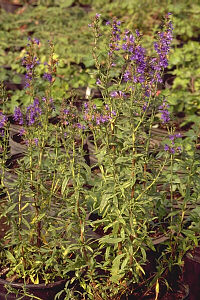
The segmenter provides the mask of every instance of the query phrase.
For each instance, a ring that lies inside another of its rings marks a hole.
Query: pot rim
[[[56,281],[52,283],[44,284],[46,283],[34,284],[28,284],[12,282],[11,280],[11,282],[4,279],[1,279],[0,277],[0,284],[7,285],[9,285],[13,287],[22,288],[25,286],[29,289],[33,288],[36,289],[46,289],[50,288],[49,289],[55,286],[58,286],[66,282],[66,279],[61,279],[63,280]]]

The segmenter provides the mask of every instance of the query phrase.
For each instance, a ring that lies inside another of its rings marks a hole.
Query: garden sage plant
[[[194,212],[186,216],[189,202],[197,203],[199,199],[199,164],[198,141],[199,127],[196,126],[183,137],[176,130],[167,100],[159,95],[156,88],[162,80],[163,70],[167,67],[173,28],[170,14],[167,14],[153,44],[154,54],[150,56],[142,44],[142,35],[137,29],[135,33],[121,29],[121,22],[115,18],[101,25],[101,15],[97,13],[89,27],[94,33],[93,55],[96,66],[96,84],[102,95],[102,99],[89,98],[87,102],[83,102],[81,114],[71,99],[63,99],[58,106],[52,96],[52,90],[57,74],[57,59],[54,53],[53,42],[49,42],[49,60],[44,63],[44,72],[42,78],[36,71],[41,62],[37,54],[40,41],[35,38],[30,38],[27,47],[27,51],[22,61],[23,65],[26,69],[26,92],[31,102],[26,106],[16,107],[13,116],[14,121],[21,126],[18,134],[22,143],[26,144],[26,152],[16,159],[10,158],[8,146],[9,121],[4,110],[0,115],[1,143],[1,186],[7,194],[1,207],[1,216],[5,216],[10,228],[1,242],[0,263],[2,273],[5,279],[25,283],[49,283],[61,278],[66,279],[65,295],[65,299],[119,299],[124,295],[133,294],[137,285],[150,288],[155,286],[158,293],[161,276],[165,278],[175,264],[181,266],[184,253],[197,241],[196,233],[198,228]],[[146,271],[149,251],[156,251],[157,240],[161,235],[162,249],[158,256],[156,269],[151,272]],[[156,123],[166,128],[167,136],[162,142],[155,144],[151,130]],[[104,51],[100,53],[99,40],[106,33],[107,45]],[[44,91],[37,90],[37,80],[43,80]]]

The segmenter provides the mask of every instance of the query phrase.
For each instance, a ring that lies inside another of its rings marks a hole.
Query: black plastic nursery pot
[[[19,142],[24,140],[19,136],[21,135],[17,134],[12,135],[10,134],[9,138],[10,154],[13,155],[21,153],[26,153],[27,151],[27,145],[24,143]]]
[[[184,271],[184,281],[188,283],[190,290],[190,300],[199,300],[200,298],[200,247],[196,247],[192,253],[187,253],[185,258]]]
[[[27,295],[31,295],[39,298],[36,298],[38,299],[45,300],[54,300],[57,293],[62,292],[60,291],[64,290],[66,280],[61,280],[53,283],[47,284],[29,284],[25,285],[21,283],[17,283],[11,282],[1,279],[0,280],[0,299],[3,300],[13,300],[18,299],[25,300],[36,299],[33,297]],[[63,300],[65,296],[63,291],[62,296],[55,298],[58,300]],[[23,293],[24,288],[26,290],[27,296]],[[8,292],[9,289],[11,289],[15,292]],[[8,289],[5,287],[8,286]]]
[[[190,300],[190,293],[189,286],[183,282],[179,281],[173,289],[169,289],[168,291],[165,285],[160,285],[159,288],[159,293],[157,298],[156,299],[155,289],[152,290],[148,292],[143,292],[139,290],[137,290],[134,294],[130,295],[127,296],[123,295],[120,300],[156,300],[154,299],[161,300]],[[198,300],[199,298],[195,299]]]

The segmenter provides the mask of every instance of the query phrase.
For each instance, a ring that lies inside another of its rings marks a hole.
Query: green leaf
[[[114,196],[111,194],[106,194],[102,195],[102,197],[100,205],[100,211],[101,213],[108,204],[108,200],[112,198]]]
[[[10,260],[12,263],[16,264],[16,260],[13,255],[10,251],[6,251],[6,253],[8,260]]]
[[[21,79],[19,75],[14,75],[12,79],[13,83],[18,84],[22,83],[21,82]]]
[[[10,212],[14,210],[14,209],[17,205],[17,203],[14,203],[14,204],[10,206],[2,213],[1,217],[5,216]]]
[[[120,238],[112,238],[108,236],[104,236],[106,237],[103,237],[99,240],[101,244],[102,243],[115,244],[116,244],[122,241],[123,240],[120,236]]]
[[[30,225],[26,219],[22,217],[22,223],[27,226],[28,229],[30,229]]]
[[[67,8],[71,6],[74,2],[74,0],[61,0],[58,2],[61,8]]]
[[[143,260],[146,261],[146,252],[144,248],[141,248],[142,256],[143,256]]]
[[[69,181],[69,177],[65,177],[64,181],[63,181],[61,190],[62,196],[64,194],[66,187]]]
[[[111,281],[115,282],[116,283],[124,276],[122,275],[124,274],[120,273],[120,262],[122,261],[120,261],[122,257],[123,257],[127,254],[123,253],[119,255],[113,260],[112,264],[111,275],[112,275],[111,277]]]

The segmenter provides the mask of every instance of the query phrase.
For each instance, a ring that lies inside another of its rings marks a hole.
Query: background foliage
[[[162,6],[158,0],[149,1],[129,0],[120,1],[104,0],[32,0],[18,1],[21,6],[11,14],[3,9],[0,12],[0,63],[1,67],[0,81],[5,81],[9,94],[8,110],[12,112],[16,105],[26,100],[25,94],[22,88],[24,84],[23,69],[21,65],[21,60],[24,55],[28,36],[34,36],[42,41],[53,40],[55,45],[55,52],[59,60],[58,72],[59,76],[56,80],[55,93],[58,100],[73,89],[79,89],[78,98],[84,98],[87,86],[92,88],[95,82],[93,74],[95,69],[92,57],[92,35],[88,28],[89,21],[97,12],[102,14],[103,23],[113,17],[117,17],[131,30],[139,29],[143,33],[145,46],[149,48],[154,35],[159,29],[161,17],[169,11],[173,14],[174,34],[174,44],[169,66],[164,75],[166,84],[160,87],[166,95],[170,87],[170,103],[173,111],[178,112],[182,111],[185,115],[190,116],[189,120],[195,120],[200,107],[199,92],[200,81],[199,76],[199,62],[200,50],[199,46],[200,30],[198,23],[200,12],[200,4],[198,0],[193,1],[183,0],[162,0]],[[45,43],[41,43],[40,52],[41,61],[44,62],[49,54]]]

